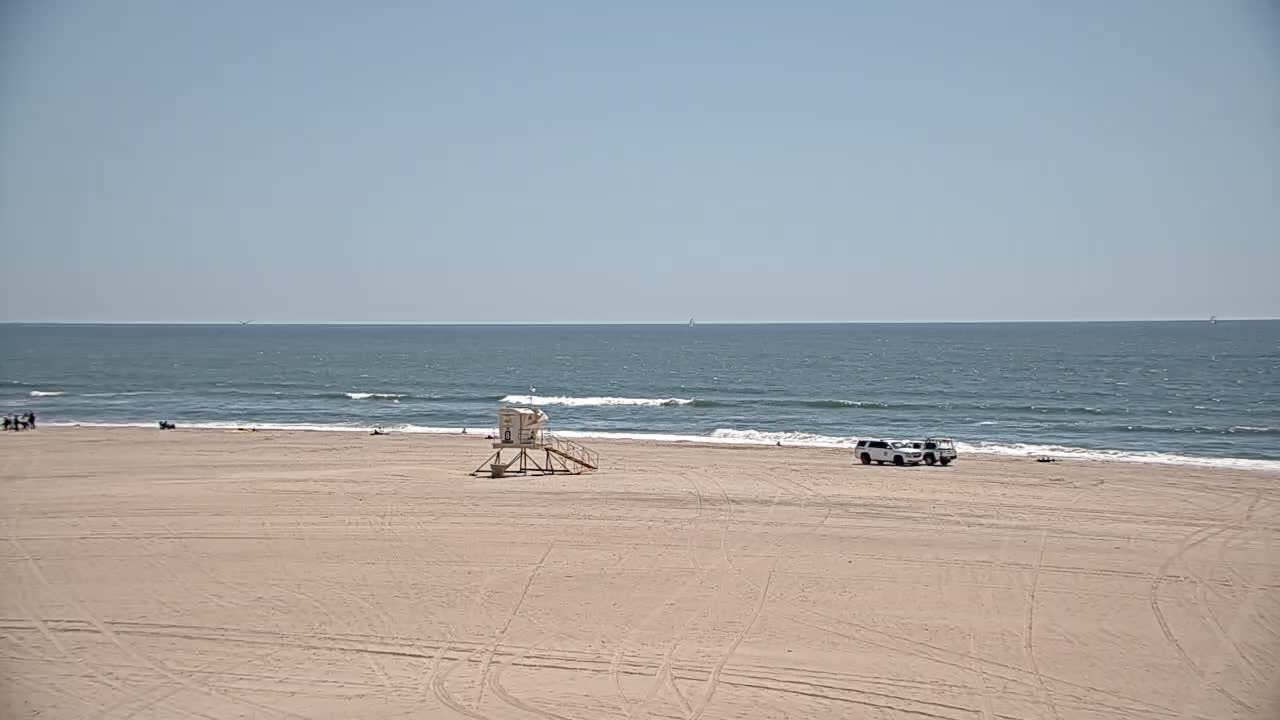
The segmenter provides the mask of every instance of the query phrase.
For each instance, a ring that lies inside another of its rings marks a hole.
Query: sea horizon
[[[1038,325],[1145,323],[1200,323],[1277,322],[1279,317],[1233,317],[1211,316],[1197,318],[1160,318],[1092,319],[1072,320],[1054,319],[955,320],[702,320],[695,317],[677,320],[605,321],[487,321],[471,320],[449,321],[276,321],[265,320],[229,321],[0,321],[0,326],[160,326],[183,327],[216,326],[318,326],[322,327],[385,326],[455,327],[460,326],[509,327],[539,326],[546,327],[680,326],[687,326],[691,318],[697,326],[763,326],[786,325],[819,326],[868,325]]]

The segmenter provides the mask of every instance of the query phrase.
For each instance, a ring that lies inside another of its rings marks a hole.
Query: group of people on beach
[[[36,415],[32,412],[28,412],[22,415],[5,416],[3,419],[3,430],[8,431],[18,431],[36,428]]]

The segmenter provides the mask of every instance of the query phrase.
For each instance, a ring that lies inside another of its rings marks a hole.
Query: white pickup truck
[[[927,438],[921,441],[912,441],[910,445],[923,454],[923,462],[928,465],[940,464],[945,466],[957,459],[958,455],[952,440],[947,438]]]
[[[855,447],[854,455],[862,464],[867,465],[874,461],[881,465],[890,462],[899,466],[920,464],[923,460],[924,455],[922,451],[913,447],[911,443],[882,440],[859,440]]]

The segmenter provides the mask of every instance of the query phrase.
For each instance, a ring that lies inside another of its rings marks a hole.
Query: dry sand
[[[0,607],[0,718],[660,718],[1273,718],[1280,663],[1280,474],[1176,467],[962,457],[953,468],[853,467],[847,451],[597,443],[604,469],[595,475],[494,479],[466,476],[489,452],[482,437],[318,433],[44,429],[0,436],[0,493],[4,522]]]

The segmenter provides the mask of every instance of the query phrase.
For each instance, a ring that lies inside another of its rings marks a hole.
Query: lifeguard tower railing
[[[549,431],[543,430],[540,434],[540,439],[544,448],[588,469],[594,470],[599,468],[599,453],[571,440],[555,434]]]

